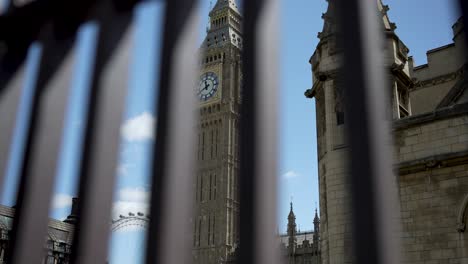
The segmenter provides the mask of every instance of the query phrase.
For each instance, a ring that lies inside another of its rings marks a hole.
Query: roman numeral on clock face
[[[201,75],[198,87],[198,89],[197,93],[201,101],[205,101],[209,99],[214,95],[216,94],[218,87],[219,83],[218,78],[216,74],[212,72],[208,72]]]

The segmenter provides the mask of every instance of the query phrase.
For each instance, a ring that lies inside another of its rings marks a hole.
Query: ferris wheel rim
[[[121,217],[115,220],[112,220],[111,229],[112,232],[116,232],[131,226],[138,226],[143,228],[144,229],[148,229],[149,223],[149,218],[145,217],[133,216],[124,216],[126,217]]]

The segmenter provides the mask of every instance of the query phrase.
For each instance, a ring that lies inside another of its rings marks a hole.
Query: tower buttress
[[[315,99],[316,113],[318,173],[320,208],[320,225],[316,226],[319,236],[315,239],[320,244],[322,263],[352,263],[352,235],[350,230],[341,227],[351,225],[350,195],[348,191],[348,161],[349,151],[345,135],[345,130],[348,123],[345,111],[345,95],[354,91],[347,91],[345,84],[341,83],[340,73],[342,69],[343,54],[338,41],[340,34],[336,15],[337,0],[328,0],[328,10],[322,17],[324,21],[323,31],[318,34],[319,42],[312,56],[309,61],[312,68],[312,77],[313,87],[305,92],[306,97]],[[408,49],[395,33],[395,24],[391,22],[387,14],[389,7],[382,4],[382,0],[373,0],[377,2],[376,9],[379,18],[378,23],[384,36],[385,46],[382,50],[382,54],[385,54],[382,67],[385,67],[390,85],[387,91],[388,105],[388,114],[392,113],[394,119],[401,118],[411,115],[411,105],[409,95],[409,88],[413,85],[410,76],[408,58]]]

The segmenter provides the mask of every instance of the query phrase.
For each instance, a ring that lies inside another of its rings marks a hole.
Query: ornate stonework
[[[198,127],[198,170],[196,175],[194,188],[195,214],[192,220],[194,229],[193,240],[193,263],[206,264],[231,263],[239,241],[238,224],[239,215],[238,178],[239,161],[238,157],[239,109],[241,93],[241,59],[242,35],[240,29],[241,17],[234,0],[218,0],[210,14],[210,26],[207,31],[207,35],[201,47],[200,78],[196,89],[200,100],[199,107],[200,119]]]
[[[461,20],[454,25],[454,43],[428,52],[432,58],[429,65],[414,67],[412,59],[408,57],[408,49],[395,33],[395,24],[391,23],[387,15],[389,8],[377,0],[387,44],[385,59],[391,91],[388,100],[392,102],[395,161],[394,167],[396,184],[398,188],[400,210],[393,213],[401,218],[401,239],[402,263],[464,263],[468,258],[468,237],[465,231],[468,212],[468,96],[465,96],[468,85],[466,74],[466,57],[456,45],[463,45],[464,34]],[[329,11],[323,16],[325,20],[323,33],[319,35],[320,41],[311,59],[313,87],[305,92],[305,96],[316,100],[318,165],[320,208],[320,233],[321,263],[353,263],[352,246],[351,214],[347,181],[347,163],[349,150],[343,142],[345,132],[337,114],[343,109],[343,95],[339,90],[338,73],[341,69],[340,54],[330,42],[336,32],[330,31],[333,20],[333,0],[329,0]],[[412,105],[417,99],[421,110],[416,114],[412,114]]]

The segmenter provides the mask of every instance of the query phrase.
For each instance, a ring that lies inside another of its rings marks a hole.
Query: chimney
[[[63,221],[70,224],[75,224],[77,223],[78,211],[78,203],[79,199],[75,197],[72,200],[72,206],[70,215]]]

